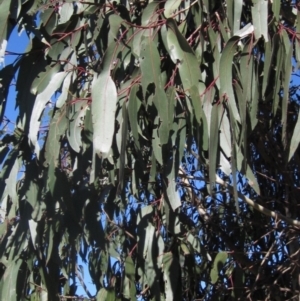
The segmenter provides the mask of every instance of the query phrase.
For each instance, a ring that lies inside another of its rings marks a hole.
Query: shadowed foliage
[[[300,294],[299,243],[300,156],[298,148],[300,137],[298,70],[300,58],[300,10],[298,1],[260,0],[226,0],[104,1],[0,0],[0,165],[0,300],[23,301],[104,300],[297,300]],[[9,39],[14,28],[25,30],[30,42],[24,53],[11,53]],[[6,102],[12,102],[18,109],[13,131],[7,116]],[[5,55],[16,55],[13,64],[4,65]],[[16,97],[8,97],[9,88],[15,83]],[[88,271],[93,283],[93,291],[85,276]],[[85,297],[79,297],[78,286],[85,291]]]

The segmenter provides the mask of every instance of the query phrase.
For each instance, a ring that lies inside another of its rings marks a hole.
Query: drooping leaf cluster
[[[15,63],[0,68],[0,120],[6,125],[7,102],[15,102],[17,113],[14,132],[2,133],[0,144],[0,199],[0,300],[67,300],[78,297],[77,285],[82,286],[88,299],[105,300],[289,300],[300,294],[299,271],[298,207],[300,162],[297,149],[300,141],[297,87],[291,81],[300,61],[300,12],[295,1],[234,0],[98,1],[0,0],[0,64],[4,62],[5,54],[16,55]],[[15,27],[25,30],[31,40],[25,53],[11,53],[9,38]],[[91,293],[78,258],[87,264],[96,292]],[[8,97],[9,86],[16,81],[16,98]]]

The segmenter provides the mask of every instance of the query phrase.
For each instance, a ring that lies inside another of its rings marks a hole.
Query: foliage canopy
[[[300,294],[299,265],[299,235],[300,159],[298,149],[300,124],[298,87],[292,84],[292,73],[297,70],[300,59],[300,11],[295,1],[263,0],[231,0],[103,1],[0,0],[0,64],[7,55],[16,55],[16,61],[0,69],[0,116],[2,127],[0,146],[0,222],[0,300],[35,300],[50,301],[75,299],[78,282],[84,289],[89,300],[291,300]],[[25,53],[10,53],[8,39],[15,27],[26,31],[31,42]],[[18,114],[13,132],[7,132],[6,104],[14,100]],[[78,257],[87,264],[97,292],[95,296],[90,293]],[[16,99],[8,98],[9,87],[16,80]]]

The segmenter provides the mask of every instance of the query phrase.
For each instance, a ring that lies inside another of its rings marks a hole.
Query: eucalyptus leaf
[[[108,73],[102,72],[99,76],[95,75],[92,86],[92,105],[91,105],[93,124],[93,143],[95,151],[98,155],[104,154],[108,153],[111,146],[115,128],[115,117],[117,96],[117,92],[116,87],[112,79]]]

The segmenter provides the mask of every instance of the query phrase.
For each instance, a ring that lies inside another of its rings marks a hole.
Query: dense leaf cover
[[[290,81],[296,76],[300,59],[300,11],[295,1],[263,0],[226,0],[108,1],[0,0],[0,64],[4,62],[5,54],[16,55],[15,63],[0,67],[0,116],[2,127],[0,146],[0,221],[0,300],[77,300],[77,284],[86,290],[86,299],[103,300],[294,300],[300,295],[299,240],[300,157],[298,151],[300,123],[298,87]],[[25,53],[10,53],[9,38],[14,27],[25,30],[31,39]],[[6,132],[6,104],[14,101],[18,111],[14,132]],[[90,293],[78,258],[87,263],[92,280],[97,290],[96,296]],[[8,98],[9,87],[16,80],[16,99]]]

